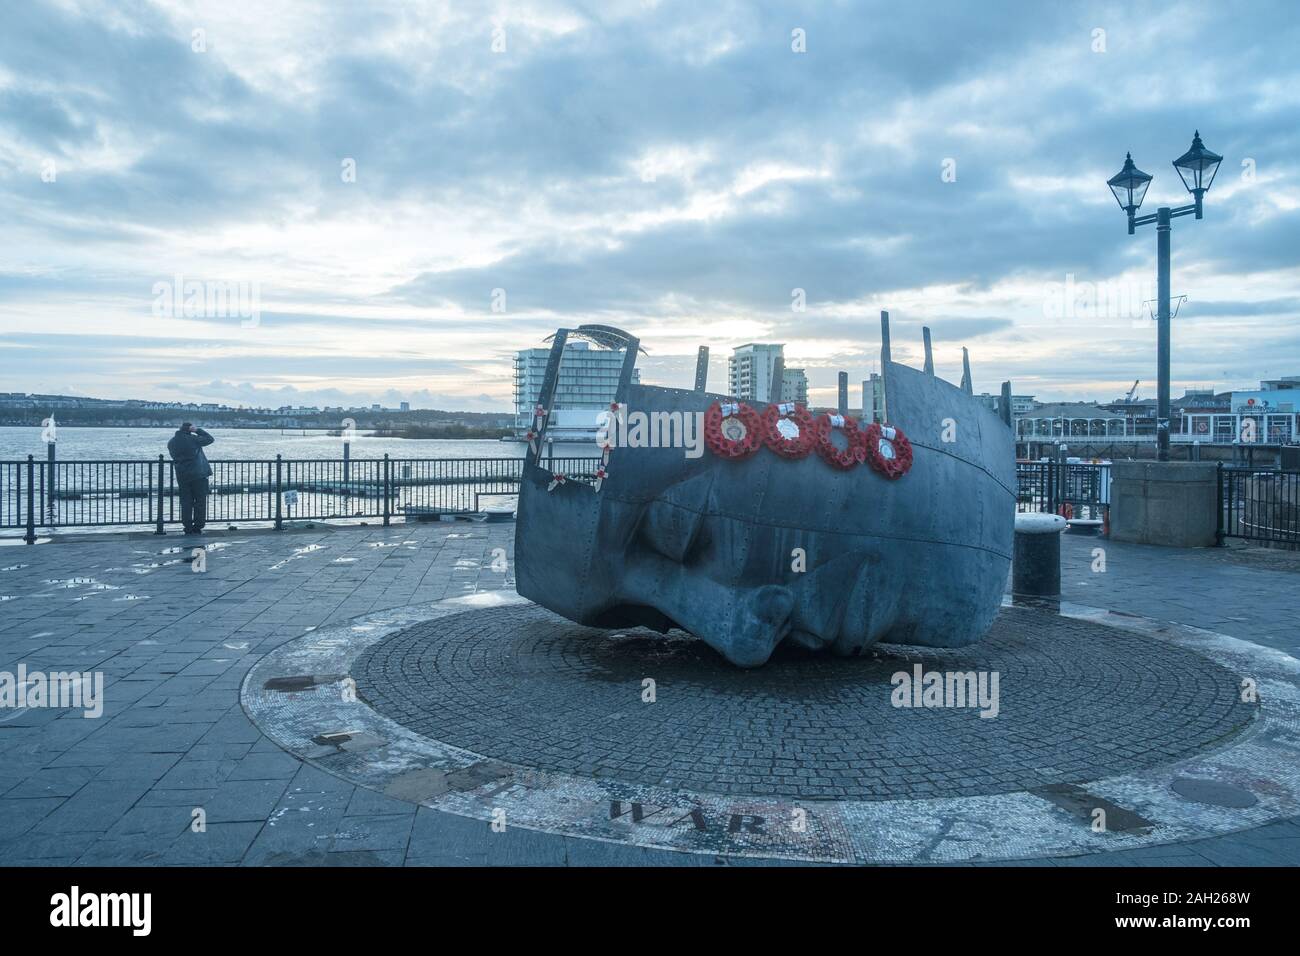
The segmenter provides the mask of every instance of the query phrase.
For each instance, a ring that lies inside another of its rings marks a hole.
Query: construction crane
[[[1140,380],[1135,380],[1132,386],[1127,393],[1124,400],[1126,404],[1131,404],[1134,400],[1135,396]]]

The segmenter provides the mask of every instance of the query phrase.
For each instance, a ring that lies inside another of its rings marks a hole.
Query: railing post
[[[1043,467],[1046,478],[1046,492],[1045,511],[1049,513],[1055,513],[1056,481],[1056,471],[1055,460],[1053,456],[1043,463]]]
[[[42,504],[42,513],[46,516],[45,523],[52,528],[56,525],[55,502],[56,444],[52,441],[47,443],[47,477],[44,490],[45,500]]]
[[[1056,459],[1057,480],[1056,485],[1056,499],[1052,510],[1054,514],[1059,514],[1066,500],[1069,496],[1069,480],[1067,460],[1068,446],[1062,443],[1057,446]]]
[[[165,480],[165,461],[163,455],[159,453],[157,463],[157,506],[155,535],[164,535],[164,502]]]
[[[283,530],[282,509],[282,455],[277,453],[275,463],[275,521],[274,528],[278,531]]]
[[[391,477],[390,458],[387,452],[384,456],[383,479],[383,526],[390,526],[391,512]]]
[[[1223,461],[1219,461],[1216,470],[1216,485],[1217,489],[1216,512],[1216,547],[1225,547],[1225,498]]]
[[[35,509],[36,505],[34,484],[35,480],[35,469],[34,456],[29,454],[27,458],[27,514],[25,542],[30,545],[36,543],[35,524]]]

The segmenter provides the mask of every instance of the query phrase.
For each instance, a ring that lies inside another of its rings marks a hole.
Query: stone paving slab
[[[742,862],[515,831],[495,835],[483,823],[393,801],[288,758],[248,720],[238,702],[239,686],[255,660],[306,631],[380,610],[513,587],[512,573],[490,570],[493,548],[513,552],[513,525],[458,522],[415,526],[296,529],[284,532],[229,532],[193,539],[145,534],[92,535],[35,546],[0,544],[0,671],[101,671],[105,682],[104,716],[89,720],[76,711],[41,708],[0,710],[0,863],[19,865],[93,864],[418,865],[439,863],[705,865]],[[1069,537],[1063,539],[1063,590],[1069,600],[1207,628],[1294,654],[1300,649],[1294,570],[1285,556],[1258,563],[1218,551],[1176,551]],[[1300,861],[1300,825],[1289,819],[1240,834],[1166,847],[1106,854],[1113,864],[1294,864]],[[206,543],[206,571],[191,572],[190,548]],[[206,833],[194,833],[188,821],[196,807],[208,813]],[[1095,863],[1071,858],[1046,861],[1056,866]],[[1095,571],[1098,546],[1104,548],[1105,571]]]

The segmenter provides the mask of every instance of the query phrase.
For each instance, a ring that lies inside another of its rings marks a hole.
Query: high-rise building
[[[778,358],[783,358],[783,345],[750,343],[735,348],[728,360],[729,395],[741,400],[766,402],[770,400],[774,368]],[[784,392],[784,377],[782,387]]]
[[[571,341],[566,344],[552,405],[547,436],[557,441],[594,441],[597,429],[597,414],[608,410],[615,397],[624,359],[623,351],[592,348],[587,341]],[[538,402],[550,353],[550,348],[518,350],[514,363],[515,430],[522,436],[532,425],[535,406]],[[639,382],[639,370],[634,370],[633,381]]]
[[[410,412],[410,403],[406,401],[402,401],[400,404],[400,411],[405,412]]]
[[[867,380],[862,381],[862,415],[865,422],[869,414],[872,422],[884,422],[884,390],[883,379],[877,372],[872,372]]]
[[[808,401],[808,381],[804,368],[789,368],[783,370],[782,390],[781,401],[786,402],[798,402],[806,405]]]

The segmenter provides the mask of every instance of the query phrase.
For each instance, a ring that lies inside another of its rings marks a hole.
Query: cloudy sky
[[[1224,159],[1202,222],[1175,220],[1173,293],[1188,296],[1174,325],[1174,395],[1185,386],[1244,387],[1300,369],[1300,17],[1294,3],[1066,4],[1034,3],[512,3],[55,0],[6,5],[0,40],[0,390],[257,404],[411,401],[416,407],[507,409],[511,398],[510,357],[562,324],[609,322],[642,336],[644,381],[689,386],[697,345],[711,345],[715,386],[734,344],[784,341],[788,364],[807,368],[815,400],[831,402],[839,368],[860,381],[878,360],[880,308],[892,313],[896,356],[920,365],[921,324],[933,327],[939,373],[957,381],[962,344],[970,348],[977,391],[996,391],[1003,378],[1044,399],[1113,398],[1141,378],[1140,394],[1154,394],[1155,332],[1143,301],[1154,297],[1154,229],[1130,237],[1106,183],[1128,151],[1155,178],[1143,210],[1189,201],[1170,161],[1188,148],[1194,127]]]

